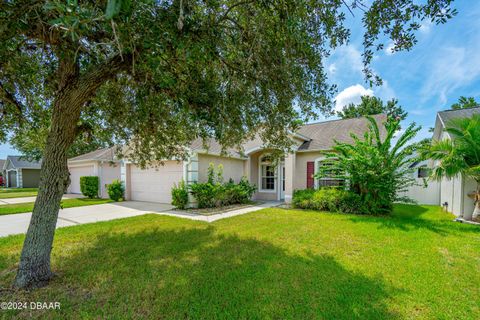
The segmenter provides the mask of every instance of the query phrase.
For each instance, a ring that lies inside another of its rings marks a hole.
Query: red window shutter
[[[311,162],[307,162],[307,188],[314,188],[314,177],[313,179],[314,171],[314,163],[313,161]]]

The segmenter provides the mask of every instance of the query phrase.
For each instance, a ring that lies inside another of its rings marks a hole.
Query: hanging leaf
[[[109,0],[107,4],[106,12],[105,14],[105,18],[108,20],[112,19],[119,14],[122,6],[122,0]]]

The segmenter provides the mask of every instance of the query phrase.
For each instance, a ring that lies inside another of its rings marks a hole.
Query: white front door
[[[280,166],[280,176],[279,183],[280,197],[279,195],[280,200],[284,200],[285,198],[285,166],[283,162]]]

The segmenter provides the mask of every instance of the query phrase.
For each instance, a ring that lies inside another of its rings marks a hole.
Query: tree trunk
[[[82,108],[86,102],[90,100],[100,86],[120,72],[125,71],[133,62],[133,54],[117,55],[97,66],[92,66],[85,74],[80,75],[75,51],[71,52],[63,54],[60,60],[58,72],[59,82],[58,90],[54,102],[50,129],[44,154],[41,171],[39,190],[22,251],[18,270],[14,285],[18,288],[34,288],[46,285],[52,277],[52,272],[50,266],[50,258],[61,199],[70,182],[67,160],[67,152],[74,141],[78,132],[77,127]]]
[[[53,275],[50,266],[50,257],[61,199],[70,182],[69,173],[67,165],[67,152],[76,137],[76,128],[80,115],[80,108],[71,107],[79,104],[73,100],[79,96],[69,93],[63,93],[54,102],[51,126],[44,154],[41,171],[39,190],[29,227],[26,236],[14,285],[18,288],[34,288],[46,285]]]

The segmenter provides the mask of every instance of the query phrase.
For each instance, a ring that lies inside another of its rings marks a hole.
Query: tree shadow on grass
[[[451,215],[432,207],[432,210],[439,210],[433,214],[438,215],[433,219],[431,214],[428,218],[423,216],[430,211],[427,207],[423,206],[407,204],[396,204],[395,209],[391,216],[351,216],[350,220],[354,222],[363,223],[374,223],[378,224],[380,228],[399,229],[405,231],[409,231],[422,229],[430,231],[443,236],[451,234],[458,234],[466,232],[480,233],[480,229],[470,225],[464,225],[452,221],[453,219]]]
[[[264,241],[230,235],[218,235],[213,227],[177,230],[162,230],[133,234],[110,234],[100,237],[94,244],[66,257],[57,263],[63,275],[50,285],[49,298],[62,301],[62,310],[55,315],[70,318],[78,314],[91,318],[181,318],[204,319],[233,318],[263,318],[382,319],[396,317],[387,307],[387,301],[396,289],[390,288],[380,279],[372,279],[346,269],[330,256],[295,255]],[[35,299],[41,299],[45,292],[40,294]],[[88,295],[75,293],[89,291]]]

